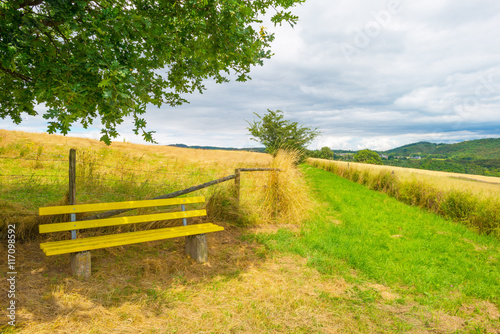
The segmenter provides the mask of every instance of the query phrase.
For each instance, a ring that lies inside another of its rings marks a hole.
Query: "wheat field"
[[[350,166],[362,171],[369,171],[370,173],[393,172],[396,177],[404,181],[410,181],[415,180],[439,187],[444,190],[453,190],[468,191],[480,195],[496,197],[500,196],[500,178],[478,175],[463,174],[437,171],[389,166],[339,161],[335,161],[336,164],[345,168]]]
[[[267,154],[253,152],[191,149],[166,146],[114,142],[109,146],[96,140],[56,135],[0,130],[0,216],[4,225],[11,221],[21,222],[20,238],[36,236],[36,227],[38,223],[37,210],[40,206],[60,205],[65,203],[68,190],[68,158],[70,149],[75,148],[77,152],[76,181],[76,198],[78,204],[100,202],[146,199],[166,194],[234,174],[236,168],[259,168],[266,167],[279,168],[281,172],[244,172],[241,177],[241,192],[239,206],[235,207],[234,182],[230,181],[197,191],[196,195],[205,195],[210,217],[242,224],[299,223],[307,214],[310,202],[306,185],[295,165],[296,154],[282,152],[275,157]]]

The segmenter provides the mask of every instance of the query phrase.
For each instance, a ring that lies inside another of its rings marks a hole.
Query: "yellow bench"
[[[205,202],[204,196],[194,197],[148,200],[90,204],[44,207],[39,208],[39,216],[65,214],[71,214],[73,221],[60,223],[44,224],[39,226],[39,233],[46,233],[68,231],[72,231],[72,239],[68,240],[47,242],[41,243],[40,247],[47,256],[71,253],[71,270],[73,274],[83,277],[90,277],[90,255],[88,251],[97,249],[179,237],[186,236],[186,253],[201,263],[207,261],[207,250],[205,233],[223,231],[223,227],[209,223],[187,225],[185,218],[206,216],[206,210],[194,210],[184,211],[184,204],[201,203]],[[166,228],[82,238],[76,238],[76,230],[168,220],[183,218],[183,226],[179,226]],[[143,208],[172,205],[181,205],[183,211],[120,217],[76,221],[74,214],[101,211]]]

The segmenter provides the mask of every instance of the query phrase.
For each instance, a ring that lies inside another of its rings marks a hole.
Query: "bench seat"
[[[77,239],[41,243],[40,247],[47,256],[86,251],[97,249],[131,244],[186,236],[202,234],[224,230],[223,227],[210,223],[204,223],[194,225],[180,226],[158,229],[143,231],[123,233]]]

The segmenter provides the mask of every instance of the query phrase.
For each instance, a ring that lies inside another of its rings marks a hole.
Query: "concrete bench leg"
[[[208,258],[207,249],[207,239],[206,234],[201,234],[197,235],[185,236],[185,248],[186,254],[195,260],[202,263],[207,262]]]
[[[76,277],[86,279],[90,278],[91,274],[91,254],[88,250],[83,252],[73,253],[70,254],[70,262],[71,274]]]

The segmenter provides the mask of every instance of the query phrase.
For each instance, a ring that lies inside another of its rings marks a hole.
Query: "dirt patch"
[[[498,324],[500,321],[500,313],[498,307],[494,304],[490,302],[486,301],[477,301],[477,302],[462,305],[459,310],[462,315],[470,320],[473,324],[491,324],[486,326],[487,332],[490,333],[500,333],[500,328],[494,328],[493,324]]]
[[[396,300],[400,298],[400,295],[391,291],[391,289],[383,285],[372,283],[368,283],[367,286],[379,292],[383,300],[391,301]]]
[[[459,332],[464,330],[466,326],[466,322],[463,318],[456,316],[451,315],[441,312],[435,313],[433,318],[435,319],[435,325],[434,329],[439,333],[452,333]]]
[[[473,245],[475,251],[481,252],[482,251],[486,251],[488,248],[484,246],[478,244],[468,239],[465,238],[461,239],[465,242],[470,244]]]
[[[498,325],[500,318],[500,313],[497,307],[492,303],[485,301],[478,301],[471,304],[463,305],[457,310],[451,314],[440,311],[433,310],[426,306],[421,305],[413,301],[409,301],[406,305],[390,304],[381,304],[377,307],[394,314],[406,323],[411,324],[413,328],[412,333],[452,333],[475,332],[480,329],[486,333],[500,333],[500,326]]]
[[[300,225],[294,224],[260,224],[257,226],[255,226],[250,229],[250,232],[255,234],[260,233],[268,233],[272,234],[276,233],[280,230],[285,229],[289,230],[294,233],[299,233],[301,228]]]
[[[336,217],[332,216],[328,216],[326,219],[326,221],[327,221],[334,225],[340,225],[344,223]]]

